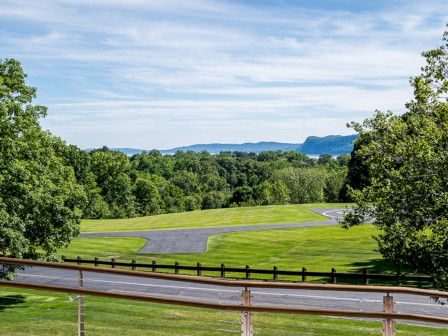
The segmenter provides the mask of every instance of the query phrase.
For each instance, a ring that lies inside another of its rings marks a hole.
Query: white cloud
[[[269,140],[296,142],[309,135],[348,134],[344,123],[368,117],[376,109],[400,112],[411,94],[407,79],[418,73],[423,61],[419,52],[438,46],[448,14],[448,4],[443,1],[394,1],[387,8],[374,11],[337,10],[333,8],[306,9],[298,7],[246,5],[236,1],[201,0],[183,1],[109,0],[65,0],[59,1],[5,0],[0,11],[0,19],[8,24],[0,28],[3,56],[21,59],[31,82],[39,88],[39,103],[51,107],[43,126],[80,147],[107,145],[139,147],[150,142],[164,148],[195,142],[235,142]]]

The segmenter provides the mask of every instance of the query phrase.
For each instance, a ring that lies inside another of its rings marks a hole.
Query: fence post
[[[201,263],[197,263],[197,276],[202,276]]]
[[[225,264],[221,264],[221,278],[225,278]]]
[[[331,278],[332,284],[336,284],[337,282],[336,273],[336,269],[334,268],[332,268],[331,274],[332,272]]]
[[[246,279],[249,279],[250,277],[250,266],[246,265]]]
[[[98,261],[99,261],[98,257],[95,257],[95,267],[99,266],[98,265]]]
[[[111,268],[115,268],[115,262],[116,262],[114,258],[111,258]]]
[[[273,280],[278,280],[278,273],[277,275],[278,267],[276,266],[274,266],[273,271]]]
[[[392,319],[387,318],[383,320],[383,336],[394,336],[395,334],[395,321]],[[384,312],[389,313],[393,313],[393,305],[394,307],[393,297],[388,295],[383,297],[383,308]]]
[[[365,285],[369,285],[369,279],[368,274],[369,276],[369,272],[368,270],[364,270],[364,283]]]
[[[175,274],[179,274],[179,262],[176,261],[175,264]]]
[[[132,260],[132,270],[136,270],[136,265],[135,267],[136,261],[134,260]]]
[[[307,278],[306,274],[307,270],[305,267],[302,267],[302,282],[306,282]]]
[[[242,311],[242,324],[241,335],[244,336],[252,336],[253,334],[252,321],[252,313],[249,311]],[[246,287],[242,292],[242,303],[243,307],[246,307],[251,305],[251,293]]]
[[[77,264],[80,265],[81,265],[81,257],[79,256],[77,256]]]
[[[84,336],[84,303],[83,296],[79,294],[78,301],[78,336]],[[82,271],[78,271],[78,288],[83,288],[83,275]]]
[[[152,260],[152,272],[156,272],[156,261],[154,260]]]

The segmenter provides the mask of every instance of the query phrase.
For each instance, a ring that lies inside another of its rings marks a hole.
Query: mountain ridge
[[[207,144],[195,144],[187,146],[176,147],[164,150],[156,149],[162,154],[173,154],[179,151],[190,151],[199,152],[206,151],[212,154],[217,154],[221,152],[248,152],[259,153],[265,151],[297,151],[306,154],[316,155],[325,154],[337,155],[350,153],[353,148],[353,141],[357,138],[357,134],[347,136],[337,135],[331,135],[322,137],[310,136],[306,139],[304,143],[287,143],[271,141],[249,142],[238,144],[213,143]],[[150,151],[146,149],[128,148],[108,148],[111,150],[118,150],[128,155],[132,155]],[[86,151],[90,151],[94,149],[86,149]]]

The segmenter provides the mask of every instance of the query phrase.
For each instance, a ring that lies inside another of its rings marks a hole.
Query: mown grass
[[[154,260],[159,264],[169,264],[173,266],[175,262],[191,266],[199,262],[204,267],[219,267],[222,263],[229,267],[243,267],[247,265],[255,269],[272,269],[275,265],[280,270],[291,270],[300,271],[304,266],[309,271],[330,272],[333,267],[339,272],[361,272],[366,268],[372,273],[393,273],[394,269],[391,264],[384,261],[376,250],[376,242],[371,238],[379,233],[373,225],[363,225],[346,230],[337,225],[333,226],[249,231],[214,235],[209,238],[207,251],[202,253],[158,254],[141,254],[137,253],[145,243],[145,239],[120,237],[98,237],[75,239],[68,249],[60,249],[58,253],[72,259],[79,256],[88,260],[97,257],[104,260],[112,258],[122,261],[135,260],[139,263],[150,263]],[[241,225],[265,223],[270,223],[276,218],[285,222],[315,219],[319,220],[323,218],[307,209],[325,207],[345,208],[343,204],[308,204],[310,205],[280,206],[211,210],[202,214],[198,212],[183,213],[184,218],[183,227],[190,227],[198,223],[212,227],[230,225],[237,222]],[[99,221],[103,226],[97,226],[97,230],[103,231],[122,222],[122,220]],[[173,215],[155,216],[157,225],[167,227]],[[300,279],[281,275],[279,280],[298,280]],[[244,275],[228,273],[228,277],[241,277]],[[204,272],[203,275],[216,276],[219,274]],[[257,275],[258,278],[267,279],[271,276]],[[309,280],[328,281],[328,279],[315,278]],[[138,220],[145,220],[147,226],[150,216]],[[350,283],[358,283],[361,281],[350,281],[344,280]],[[371,281],[372,285],[381,282]],[[188,271],[183,274],[194,274]]]
[[[115,258],[121,261],[137,260],[142,263],[156,260],[158,264],[179,262],[190,265],[200,262],[204,266],[218,266],[223,263],[230,267],[239,267],[249,265],[253,268],[271,268],[275,265],[281,269],[300,270],[303,265],[310,271],[329,271],[333,266],[339,271],[358,271],[364,268],[370,268],[372,272],[393,272],[391,266],[384,262],[375,250],[376,244],[372,238],[377,232],[373,226],[365,225],[346,230],[337,225],[326,227],[315,227],[230,233],[212,236],[209,240],[207,252],[187,254],[136,254],[145,243],[145,239],[120,237],[86,238],[75,239],[68,249],[62,249],[58,252],[72,258],[78,256],[85,258],[98,257],[104,259]],[[88,297],[86,301],[86,333],[98,335],[180,335],[239,335],[240,314],[208,310]],[[3,307],[1,297],[18,296],[17,304],[5,303],[16,308],[0,308],[0,330],[7,335],[64,335],[76,333],[76,305],[68,302],[67,295],[18,290],[0,287],[0,303]],[[297,222],[300,218],[306,221],[323,219],[305,209],[320,205],[272,207],[215,210],[202,214],[198,212],[159,216],[154,219],[142,218],[125,229],[140,230],[153,228],[202,227],[284,222]],[[256,331],[266,335],[369,336],[381,334],[381,323],[345,319],[309,316],[294,316],[257,314],[254,318]],[[433,336],[446,335],[446,329],[413,326],[398,324],[397,335],[410,336],[424,335]],[[123,231],[119,227],[130,220],[95,221],[93,225],[83,222],[83,232]],[[332,207],[327,204],[319,207]],[[333,207],[342,207],[339,203]]]
[[[140,302],[108,299],[88,296],[84,298],[85,306],[85,329],[86,335],[108,336],[113,335],[168,335],[179,336],[183,335],[210,336],[240,335],[240,327],[241,315],[236,312],[227,312]],[[15,335],[58,336],[73,335],[77,334],[77,302],[69,302],[67,294],[15,289],[0,286],[0,330],[3,335]],[[299,315],[254,314],[254,331],[263,335],[318,336],[368,336],[381,335],[381,322]],[[425,327],[420,327],[397,324],[397,335],[406,336],[439,336],[446,335],[446,329]]]
[[[306,209],[321,207],[343,208],[347,205],[338,203],[331,203],[327,204],[285,205],[217,209],[187,212],[123,219],[85,220],[81,221],[81,232],[85,233],[94,232],[140,231],[145,230],[175,229],[186,228],[202,228],[245,225],[268,224],[274,224],[325,220],[326,218],[310,211]]]
[[[199,262],[204,266],[218,267],[223,263],[229,267],[244,267],[248,264],[251,268],[272,269],[274,265],[283,270],[301,270],[304,266],[310,271],[330,271],[333,267],[342,272],[350,272],[359,271],[369,266],[376,271],[392,271],[391,267],[385,263],[379,264],[380,254],[375,251],[376,243],[372,238],[378,231],[371,225],[365,225],[346,230],[336,225],[325,227],[312,227],[285,229],[249,231],[214,235],[209,238],[207,251],[203,253],[157,254],[137,254],[138,250],[145,244],[145,240],[141,238],[111,237],[79,238],[74,240],[68,249],[62,249],[58,252],[69,258],[79,256],[89,259],[96,257],[103,259],[115,258],[121,261],[127,261],[136,260],[140,263],[149,263],[154,260],[160,264],[172,264],[176,261],[184,265],[194,265]]]

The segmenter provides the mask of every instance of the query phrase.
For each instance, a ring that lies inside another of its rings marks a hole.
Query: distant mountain
[[[350,153],[353,148],[353,141],[359,136],[356,134],[347,136],[333,135],[322,137],[311,136],[307,138],[301,147],[300,151],[305,154],[331,154],[336,155]]]
[[[311,136],[307,138],[303,144],[297,143],[264,142],[236,144],[223,144],[219,143],[207,144],[198,144],[180,147],[164,150],[158,150],[163,154],[173,154],[178,151],[190,151],[199,152],[206,151],[212,154],[223,152],[233,152],[237,151],[259,153],[265,151],[296,151],[308,154],[320,155],[321,154],[329,154],[336,155],[350,153],[353,148],[353,141],[357,138],[358,134],[346,136],[333,135],[322,137]],[[130,148],[108,148],[111,150],[118,150],[128,155],[138,154],[149,150]],[[87,149],[88,152],[93,149]]]
[[[172,154],[178,151],[190,151],[199,152],[206,151],[213,154],[227,151],[232,152],[239,151],[244,152],[248,152],[259,153],[265,151],[274,151],[278,150],[285,151],[300,151],[301,144],[273,142],[259,142],[257,143],[229,144],[222,144],[218,143],[210,144],[197,144],[189,146],[177,147],[172,149],[164,150],[159,150],[163,154]]]

